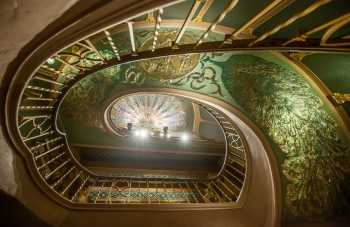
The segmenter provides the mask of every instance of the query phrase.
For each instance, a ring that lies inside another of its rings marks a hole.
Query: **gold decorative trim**
[[[333,93],[332,97],[336,104],[339,105],[345,104],[346,102],[350,102],[350,94],[334,93]]]
[[[203,22],[203,18],[204,16],[207,12],[214,1],[215,0],[205,0],[205,2],[201,9],[200,10],[197,16],[193,20],[193,22],[198,23],[199,23]],[[199,1],[201,0],[197,0],[195,1]]]
[[[288,45],[291,43],[299,41],[304,42],[306,42],[309,36],[325,29],[328,28],[327,30],[322,37],[320,45],[323,46],[342,46],[349,45],[349,43],[336,43],[336,45],[332,44],[327,44],[327,41],[333,33],[345,24],[349,22],[350,17],[350,13],[347,13],[343,15],[325,23],[312,29],[293,38],[289,40],[282,44],[283,45]]]
[[[309,84],[313,87],[320,96],[322,100],[329,108],[334,113],[336,120],[339,124],[340,127],[344,133],[350,142],[350,119],[343,107],[338,105],[336,107],[329,97],[333,97],[333,94],[321,80],[306,66],[302,62],[292,58],[285,54],[281,54],[275,53],[275,55],[285,61],[307,80]]]
[[[320,7],[332,1],[333,0],[318,0],[304,10],[296,14],[280,24],[275,27],[271,30],[267,32],[260,36],[248,45],[251,46],[255,45],[258,43],[262,41],[268,37],[274,34],[280,30],[288,26],[293,23],[297,20],[303,17],[308,15],[319,8]]]
[[[260,12],[251,19],[240,28],[233,32],[224,42],[231,42],[236,39],[242,34],[252,37],[253,37],[253,31],[262,24],[264,23],[288,6],[294,2],[296,0],[274,0],[266,7]]]

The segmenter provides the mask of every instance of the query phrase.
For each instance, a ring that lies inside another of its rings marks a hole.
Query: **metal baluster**
[[[127,22],[128,27],[129,31],[129,35],[132,49],[132,53],[135,54],[136,54],[136,48],[134,36],[133,26],[133,22]]]
[[[210,187],[212,191],[213,193],[214,191],[214,193],[217,198],[219,202],[222,202],[222,198],[221,197],[217,192],[212,186],[212,183],[210,183]]]
[[[85,185],[89,178],[90,178],[88,175],[79,187],[78,189],[72,197],[71,200],[72,201],[76,200],[76,198],[79,193]]]
[[[54,151],[62,147],[64,147],[64,144],[61,144],[57,146],[53,148],[52,148],[49,150],[43,153],[36,156],[35,159],[36,160]]]
[[[58,184],[62,182],[64,178],[68,176],[75,168],[75,166],[74,166],[62,176],[51,186],[53,188],[57,186]],[[69,160],[67,161],[64,163],[63,163],[56,169],[52,172],[51,171],[50,176],[46,176],[45,178],[47,179],[55,172],[63,166],[71,160]]]
[[[73,69],[73,70],[77,70],[75,71],[80,72],[80,69],[77,67],[69,63],[61,58],[62,57],[56,56],[58,57],[54,58],[63,64]]]
[[[240,191],[240,188],[239,188],[231,181],[224,175],[221,175],[224,179],[230,183],[237,191],[236,193],[232,191],[235,195],[237,198],[237,193],[241,192]],[[223,181],[222,183],[224,183]]]
[[[65,193],[73,184],[81,175],[83,171],[80,171],[76,177],[70,182],[62,192],[61,194],[64,195]]]
[[[129,191],[128,196],[126,202],[129,203],[131,194],[132,182],[131,177],[129,180]]]
[[[85,41],[95,53],[99,56],[102,61],[105,61],[105,59],[102,55],[97,49],[92,42],[88,39],[85,40]]]
[[[154,52],[156,48],[158,36],[159,35],[160,25],[162,19],[161,18],[162,12],[163,14],[163,9],[159,9],[158,11],[156,20],[155,25],[154,34],[152,48],[152,52]]]
[[[55,107],[52,106],[20,106],[20,110],[51,110]]]
[[[190,11],[183,23],[181,28],[178,33],[176,38],[174,44],[178,44],[180,41],[188,25],[191,21],[193,17],[201,2],[200,0],[195,0],[195,1],[192,6]]]
[[[105,181],[104,183],[103,181],[101,187],[98,187],[98,192],[94,201],[94,203],[96,203],[99,197],[101,192],[101,188],[104,188]]]
[[[237,168],[231,164],[229,163],[226,164],[231,167],[233,169],[238,172],[243,176],[244,176],[246,175]]]
[[[45,179],[47,180],[55,173],[68,163],[70,160],[69,158],[68,160],[64,162],[60,165],[55,168],[57,169],[55,169],[51,172],[49,174],[45,175]]]
[[[36,86],[29,85],[25,88],[33,90],[48,92],[49,93],[59,94],[63,93],[60,91],[56,91],[58,90],[44,88]]]
[[[181,188],[184,195],[185,195],[186,201],[187,203],[191,203],[190,202],[188,198],[188,194],[190,193],[186,193],[184,187],[183,187],[181,182],[179,183],[178,183],[180,187]]]
[[[202,21],[202,20],[204,16],[207,12],[212,4],[214,0],[205,0],[205,2],[203,6],[201,8],[197,16],[196,17],[193,21],[197,23],[203,22]]]
[[[116,47],[110,34],[106,29],[104,32],[104,34],[105,34],[110,45],[111,46],[114,53],[118,60],[119,61],[121,60],[118,50]]]
[[[241,183],[243,183],[241,179],[236,176],[226,169],[224,169],[225,174],[226,173],[237,180]]]
[[[39,76],[35,76],[33,79],[39,80],[42,81],[55,85],[64,86],[64,84],[53,80],[44,78]]]
[[[217,25],[218,24],[222,21],[229,12],[235,7],[238,2],[238,0],[231,0],[231,1],[225,8],[221,13],[215,20],[202,35],[199,39],[196,44],[196,46],[200,45],[203,41],[205,39],[208,37],[210,31],[213,31]]]
[[[45,146],[49,144],[57,141],[63,138],[61,137],[58,137],[54,138],[43,143],[42,143],[30,148],[31,151],[33,151],[43,146]]]
[[[332,1],[333,0],[319,0],[317,1],[316,1],[308,7],[302,11],[295,14],[291,17],[274,27],[273,29],[261,35],[256,39],[250,43],[249,44],[248,46],[250,47],[264,40],[268,37],[276,33],[282,29],[288,26],[293,23],[297,20],[303,17],[308,15],[323,5],[324,5]]]
[[[42,118],[47,119],[51,119],[51,115],[38,115],[34,116],[25,116],[23,117],[23,121],[18,127],[19,129],[23,127],[25,125],[30,122],[34,122],[36,119],[40,119]]]
[[[194,199],[196,204],[197,203],[199,202],[193,191],[190,186],[188,182],[189,181],[186,181],[186,185],[189,192]]]
[[[53,162],[64,155],[66,153],[64,152],[62,153],[61,153],[56,156],[50,160],[39,167],[38,166],[38,170],[39,170],[45,167]]]
[[[149,193],[149,181],[147,178],[146,182],[147,188],[147,193],[148,203],[150,204],[151,203]]]
[[[231,201],[231,198],[217,185],[215,181],[212,181],[212,185],[219,190],[222,195],[229,201]]]
[[[110,186],[108,194],[108,197],[106,203],[111,203],[109,204],[113,203],[111,201],[111,193],[115,183],[114,179],[113,179]]]
[[[200,195],[203,201],[207,203],[208,202],[209,202],[207,198],[203,195],[198,186],[198,182],[194,183],[192,184],[194,184],[196,189]]]

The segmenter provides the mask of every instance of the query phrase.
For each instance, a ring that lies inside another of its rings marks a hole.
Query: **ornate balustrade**
[[[19,137],[26,157],[30,157],[30,168],[34,169],[34,176],[41,176],[36,181],[56,196],[58,200],[62,199],[69,204],[87,204],[91,205],[125,203],[232,203],[238,200],[243,187],[247,170],[246,159],[246,146],[240,132],[231,120],[221,112],[206,105],[202,105],[215,117],[223,129],[227,143],[227,152],[225,164],[218,178],[205,181],[191,180],[110,178],[97,175],[89,171],[76,160],[70,150],[66,138],[57,130],[56,123],[57,112],[60,104],[69,90],[75,83],[94,72],[116,65],[138,60],[144,60],[157,57],[209,52],[241,50],[277,50],[282,52],[305,51],[322,52],[326,51],[337,52],[348,52],[346,38],[333,40],[343,42],[329,43],[330,36],[343,26],[349,22],[349,13],[330,21],[292,39],[275,39],[270,37],[282,29],[312,13],[332,1],[328,0],[317,1],[269,31],[265,32],[256,38],[253,34],[255,29],[295,1],[283,0],[274,0],[240,28],[234,29],[220,24],[229,13],[233,13],[238,0],[231,0],[213,22],[203,22],[203,16],[210,7],[210,1],[204,4],[195,1],[184,20],[170,20],[164,17],[164,8],[158,8],[151,12],[147,12],[146,20],[129,19],[126,23],[108,27],[94,32],[50,56],[33,72],[28,72],[24,83],[16,87],[20,92],[15,121],[18,129],[12,135]],[[149,46],[138,46],[137,40],[140,28],[151,28]],[[173,35],[167,37],[171,42],[160,42],[163,29],[170,29]],[[309,36],[320,31],[326,31],[321,39],[310,39]],[[199,31],[201,35],[189,38],[186,32],[191,29]],[[120,36],[126,37],[130,44],[120,42]],[[136,74],[133,78],[129,78],[137,83],[138,79]],[[195,18],[197,8],[199,12]],[[183,70],[181,64],[179,70]]]

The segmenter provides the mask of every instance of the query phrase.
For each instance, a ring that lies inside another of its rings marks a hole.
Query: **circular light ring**
[[[170,132],[179,131],[185,129],[187,126],[187,120],[186,107],[183,99],[171,95],[153,94],[135,94],[121,97],[112,102],[105,114],[105,120],[109,128],[110,128],[119,135],[125,135],[127,131],[127,127],[128,123],[131,123],[133,129],[147,129],[151,131],[155,131],[162,132],[164,127],[168,127]]]

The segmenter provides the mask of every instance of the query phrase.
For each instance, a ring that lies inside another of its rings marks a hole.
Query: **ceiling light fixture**
[[[184,133],[181,135],[181,139],[183,142],[187,142],[190,138],[190,137],[188,133]]]

